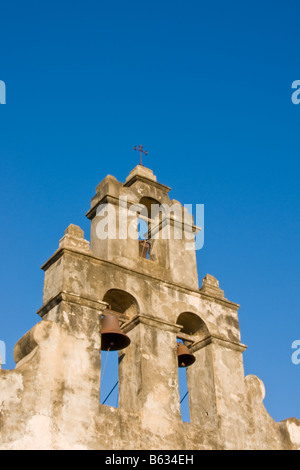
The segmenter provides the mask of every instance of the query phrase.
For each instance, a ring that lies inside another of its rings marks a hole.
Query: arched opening
[[[162,215],[163,207],[159,201],[151,197],[142,197],[139,203],[141,205],[141,209],[139,213],[138,219],[139,251],[140,256],[144,258],[148,259],[152,261],[158,261],[159,257],[156,252],[157,249],[156,244],[156,240],[158,237],[160,229],[160,223],[162,219]]]
[[[111,289],[107,291],[103,298],[104,302],[108,303],[111,309],[119,313],[120,313],[120,319],[122,323],[130,319],[138,313],[139,309],[138,304],[136,300],[132,295],[125,291],[118,289]]]
[[[100,403],[106,405],[118,408],[119,400],[119,364],[122,359],[122,356],[126,350],[120,351],[101,351],[101,366],[100,389]],[[117,289],[111,289],[103,296],[103,301],[109,304],[109,308],[116,313],[119,321],[120,327],[126,322],[138,314],[139,310],[138,304],[133,296],[125,291]]]
[[[138,230],[139,250],[139,256],[143,258],[144,259],[150,259],[150,244],[148,240],[149,239],[149,235],[148,224],[145,220],[139,217],[138,218]]]
[[[209,335],[209,330],[204,322],[197,314],[189,312],[183,312],[178,316],[177,320],[177,324],[182,325],[181,333],[191,336],[191,341],[198,341],[205,338]]]
[[[159,213],[160,202],[153,198],[149,197],[142,197],[140,201],[140,205],[141,204],[146,208],[141,211],[141,215],[146,218],[149,219],[155,220],[157,217]]]
[[[182,312],[177,319],[177,324],[182,326],[177,339],[178,342],[182,342],[189,347],[193,342],[199,341],[210,335],[207,327],[203,320],[197,315],[191,312]],[[183,367],[179,367],[178,370],[180,405],[182,421],[186,422],[190,422],[189,392],[188,387],[187,372],[187,368]]]
[[[184,367],[178,367],[178,378],[179,388],[180,404],[180,408],[182,421],[186,422],[190,422],[189,403],[188,396],[187,375],[186,368]],[[178,344],[183,341],[177,338],[177,342]]]

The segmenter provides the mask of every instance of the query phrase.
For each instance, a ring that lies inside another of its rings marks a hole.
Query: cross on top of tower
[[[148,155],[148,152],[145,150],[144,150],[142,145],[137,146],[139,147],[134,146],[133,149],[135,150],[139,150],[140,152],[140,165],[142,165],[142,153],[145,153],[143,154]]]

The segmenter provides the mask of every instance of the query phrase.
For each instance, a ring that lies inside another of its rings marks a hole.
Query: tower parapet
[[[193,218],[180,203],[169,198],[169,187],[159,183],[151,170],[138,164],[122,184],[109,175],[98,185],[87,216],[91,221],[91,242],[86,240],[80,227],[70,225],[61,239],[57,250],[42,267],[45,273],[43,304],[38,313],[42,320],[18,341],[13,352],[17,367],[12,371],[0,370],[0,449],[207,449],[300,449],[300,422],[294,418],[278,423],[269,416],[263,405],[265,391],[263,384],[256,376],[244,376],[243,356],[246,346],[242,344],[238,316],[239,305],[227,299],[216,278],[207,273],[199,289],[194,239],[199,229],[194,224]],[[118,353],[118,408],[100,404],[101,374],[105,366],[103,362],[102,319],[107,314],[114,315],[118,321],[117,333],[127,339]],[[181,421],[177,346],[179,341],[183,342],[192,357],[187,370],[190,423]],[[146,228],[143,238],[138,226],[143,222]]]

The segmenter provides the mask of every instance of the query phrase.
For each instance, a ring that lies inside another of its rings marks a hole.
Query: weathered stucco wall
[[[268,414],[263,405],[265,391],[262,382],[255,376],[244,376],[243,353],[246,348],[241,342],[238,315],[238,305],[227,300],[215,277],[206,275],[199,290],[194,251],[185,256],[184,240],[180,247],[171,240],[156,240],[156,257],[145,259],[138,256],[137,240],[122,241],[123,247],[109,241],[99,240],[96,235],[97,206],[104,201],[114,205],[121,195],[127,195],[130,202],[139,203],[143,197],[151,197],[163,203],[170,203],[167,187],[158,183],[151,170],[137,167],[129,176],[124,185],[109,175],[98,187],[88,215],[92,222],[91,248],[79,227],[71,225],[59,243],[59,248],[43,267],[45,274],[43,305],[39,311],[42,320],[21,338],[14,350],[15,370],[0,370],[0,449],[296,449],[300,449],[300,422],[294,417],[277,424]],[[123,330],[132,341],[126,349],[119,351],[119,408],[114,408],[100,404],[101,350],[101,317],[108,305],[116,312]],[[197,361],[186,370],[189,394],[190,423],[181,422],[177,354],[177,338],[188,344]],[[160,262],[159,257],[168,256],[168,263]]]

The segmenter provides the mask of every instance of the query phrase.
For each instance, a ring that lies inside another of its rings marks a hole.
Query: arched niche
[[[205,323],[197,314],[190,312],[183,312],[178,316],[177,320],[177,324],[182,326],[181,332],[187,335],[194,337],[194,341],[199,341],[209,336],[209,331]]]
[[[150,197],[142,197],[140,201],[140,202],[144,207],[140,214],[145,217],[152,220],[156,219],[159,211],[159,207],[161,203],[155,199]]]
[[[119,370],[120,364],[127,352],[125,348],[120,356],[120,351],[102,351],[103,355],[101,361],[103,365],[102,366],[100,390],[100,403],[104,405],[108,405],[112,407],[118,408],[119,404],[120,384],[124,380],[121,373],[121,380],[120,377]],[[103,301],[109,304],[110,309],[120,314],[119,321],[121,325],[131,319],[139,313],[139,307],[135,298],[127,292],[119,289],[110,289],[104,294]],[[108,369],[110,373],[106,373]]]
[[[143,228],[142,233],[143,234],[139,233],[140,239],[152,240],[149,247],[148,247],[146,256],[143,246],[140,250],[140,256],[142,253],[146,257],[152,261],[157,261],[158,258],[156,253],[156,249],[155,242],[153,239],[153,235],[159,231],[159,224],[162,218],[162,212],[161,214],[162,207],[159,201],[151,197],[142,197],[138,203],[142,206],[138,218],[139,228]]]
[[[111,309],[122,314],[127,316],[129,320],[139,313],[139,308],[138,304],[136,300],[132,295],[125,291],[118,289],[109,289],[103,297],[103,301],[108,303]]]

